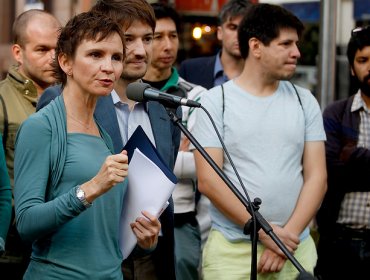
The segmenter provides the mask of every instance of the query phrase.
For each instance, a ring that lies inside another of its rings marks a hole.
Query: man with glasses
[[[323,113],[325,130],[327,135],[326,148],[326,155],[328,178],[328,189],[322,205],[317,215],[318,228],[320,235],[318,247],[318,263],[314,272],[323,279],[363,279],[364,275],[369,274],[370,255],[370,149],[370,26],[353,29],[348,45],[347,53],[351,74],[356,81],[358,89],[357,93],[345,99],[336,101],[328,106]]]

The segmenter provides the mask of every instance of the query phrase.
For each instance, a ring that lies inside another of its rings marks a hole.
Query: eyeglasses
[[[368,26],[358,27],[354,28],[351,32],[351,36],[357,36],[363,33],[364,32],[368,32],[370,36],[370,25],[366,25]]]

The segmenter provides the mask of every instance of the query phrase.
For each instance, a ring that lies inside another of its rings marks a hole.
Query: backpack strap
[[[224,93],[224,88],[223,84],[221,84],[222,96],[222,112],[224,113],[225,107],[225,103],[224,100],[225,102]]]
[[[1,101],[4,114],[4,126],[2,138],[3,142],[3,146],[5,150],[7,140],[8,132],[8,116],[5,104],[5,102],[2,96],[0,94],[0,101]]]
[[[294,89],[296,94],[301,107],[304,112],[304,110],[303,105],[300,97],[298,93],[298,91],[294,84],[290,81],[289,81]]]

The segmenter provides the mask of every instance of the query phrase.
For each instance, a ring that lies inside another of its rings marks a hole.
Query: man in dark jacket
[[[330,104],[324,111],[324,125],[327,136],[326,147],[326,157],[328,177],[328,190],[317,216],[317,220],[320,237],[318,245],[318,260],[315,273],[323,279],[361,279],[369,272],[370,257],[370,149],[370,26],[353,29],[347,50],[347,54],[352,76],[358,81],[359,89],[356,94],[345,99]]]
[[[241,72],[243,68],[244,62],[240,54],[239,46],[237,36],[237,31],[239,24],[246,9],[252,5],[249,1],[243,0],[231,0],[222,7],[219,17],[219,25],[217,31],[217,38],[222,44],[222,50],[213,56],[193,58],[183,61],[180,66],[179,71],[180,76],[189,82],[202,86],[208,89],[225,82],[238,76]]]

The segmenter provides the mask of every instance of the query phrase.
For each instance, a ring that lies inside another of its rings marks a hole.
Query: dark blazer
[[[207,89],[214,87],[214,71],[216,59],[217,54],[213,56],[194,58],[189,59],[185,60],[181,63],[178,71],[180,76],[187,81],[204,87]]]
[[[170,169],[173,169],[177,155],[180,142],[180,131],[178,127],[174,125],[165,109],[160,103],[153,101],[148,101],[147,108],[149,117],[157,149],[162,158],[168,165]],[[174,242],[174,222],[173,218],[174,212],[172,196],[169,201],[169,205],[160,217],[161,229],[164,237],[160,237],[157,247],[152,254],[159,279],[175,279],[175,265]],[[112,140],[115,152],[118,153],[122,150],[123,144],[113,101],[110,95],[103,97],[99,97],[94,114],[96,120],[107,132],[110,136]],[[55,86],[47,88],[41,96],[36,108],[37,111],[47,104],[61,93],[61,86]]]

